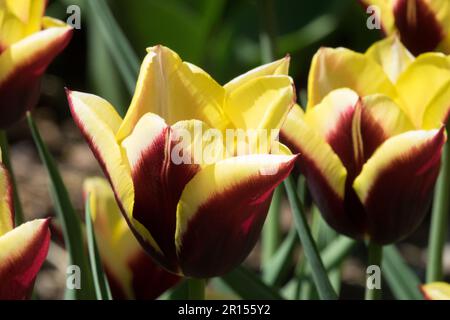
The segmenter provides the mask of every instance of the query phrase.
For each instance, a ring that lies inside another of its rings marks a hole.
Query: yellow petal
[[[436,101],[435,98],[444,88],[448,88],[450,79],[450,58],[438,53],[426,53],[418,57],[399,77],[396,85],[398,93],[403,102],[412,121],[417,128],[421,128],[423,123],[423,118],[427,109],[432,108],[435,110],[441,110],[448,106],[448,101]],[[436,102],[446,103],[446,106],[432,105]]]
[[[282,125],[289,111],[295,102],[295,91],[292,79],[287,76],[265,76],[250,80],[229,94],[226,101],[224,110],[227,116],[230,120],[235,128],[244,130],[250,133],[251,131],[259,136],[249,142],[249,147],[252,153],[268,153],[270,148],[271,142],[278,137],[278,132]]]
[[[225,128],[227,123],[223,115],[222,108],[225,90],[201,69],[190,64],[182,62],[179,56],[171,50],[162,46],[157,46],[148,49],[148,53],[142,64],[134,96],[124,121],[117,135],[117,139],[121,141],[131,133],[132,129],[143,115],[147,113],[154,113],[165,119],[169,125],[173,124],[178,121],[193,119],[202,120],[212,127]]]
[[[34,67],[36,73],[41,72],[41,69],[46,67],[53,59],[67,44],[71,37],[72,32],[72,28],[67,26],[63,27],[56,27],[47,29],[36,33],[12,45],[0,54],[0,84],[3,82],[16,71],[21,68]]]
[[[414,129],[412,122],[402,109],[388,96],[378,94],[376,95],[367,96],[362,98],[363,105],[365,109],[382,128],[387,137],[393,136]]]
[[[69,90],[67,94],[72,114],[76,123],[84,135],[91,148],[111,182],[126,214],[131,217],[134,204],[134,188],[129,167],[127,163],[123,160],[121,148],[115,139],[115,135],[121,123],[121,119],[113,107],[105,100],[97,96]]]
[[[108,181],[102,178],[89,178],[84,183],[84,190],[85,194],[90,196],[90,201],[91,213],[94,225],[95,233],[100,255],[103,262],[106,266],[108,271],[113,277],[121,282],[121,288],[126,291],[125,293],[127,297],[133,297],[132,282],[132,273],[129,264],[130,259],[142,250],[140,245],[133,235],[121,213],[114,196],[114,194]]]
[[[227,83],[224,87],[228,93],[230,93],[245,84],[249,81],[260,77],[274,75],[288,75],[289,71],[290,58],[288,55],[284,58],[271,63],[266,64],[251,70],[248,72],[234,79]]]
[[[46,0],[6,0],[6,4],[0,4],[0,47],[2,46],[7,47],[16,42],[40,30],[41,28],[41,20],[45,10]]]
[[[426,284],[421,287],[421,288],[426,298],[430,300],[450,300],[450,284],[443,282],[435,282],[433,283]]]
[[[311,163],[318,171],[325,182],[336,195],[342,199],[344,198],[345,184],[347,175],[347,171],[339,158],[334,152],[331,147],[319,133],[305,121],[305,116],[302,110],[299,106],[294,106],[291,110],[282,128],[282,141],[287,144],[294,153],[300,153],[300,160],[307,157]]]
[[[8,175],[6,170],[0,162],[0,238],[4,234],[13,229],[14,225],[14,217],[12,203],[11,187]],[[1,159],[1,153],[0,156]]]
[[[392,83],[396,82],[399,76],[414,60],[414,56],[404,47],[400,41],[397,36],[392,36],[377,42],[370,47],[365,54],[376,62],[383,67],[384,71],[388,76]]]
[[[395,88],[379,64],[370,58],[362,54],[343,48],[334,49],[328,48],[321,48],[314,56],[312,63],[308,81],[308,109],[319,103],[328,93],[336,89],[343,88],[349,88],[357,92],[359,96],[364,96],[379,93],[395,97]]]

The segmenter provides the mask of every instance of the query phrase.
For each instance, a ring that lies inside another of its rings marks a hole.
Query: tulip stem
[[[205,300],[205,293],[206,281],[205,279],[189,278],[188,280],[187,278],[188,284],[188,296],[189,300]]]
[[[382,254],[382,246],[378,245],[371,241],[368,244],[368,267],[366,271],[366,283],[365,300],[377,300],[381,298],[381,274],[377,273],[376,269],[372,269],[372,266],[379,268],[378,270],[381,270]]]
[[[9,150],[9,146],[6,132],[4,130],[0,130],[0,146],[2,153],[2,161],[9,173],[13,189],[13,196],[15,220],[15,224],[16,226],[20,225],[24,222],[23,217],[23,212],[19,194],[18,191],[17,181],[14,174],[13,168],[11,162]]]
[[[440,173],[436,185],[433,204],[431,226],[429,235],[428,252],[428,260],[426,278],[427,283],[439,281],[442,281],[443,275],[443,253],[448,227],[448,219],[450,199],[448,195],[450,186],[450,160],[448,143],[446,143],[443,152]]]
[[[295,189],[295,185],[292,177],[288,177],[284,183],[287,193],[299,237],[303,247],[305,256],[308,260],[313,278],[315,284],[320,298],[324,300],[333,300],[337,299],[337,295],[332,286],[316,245],[313,238],[305,216],[305,211],[302,202],[301,202]]]

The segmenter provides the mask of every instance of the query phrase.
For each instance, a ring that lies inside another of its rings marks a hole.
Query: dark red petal
[[[444,32],[435,15],[426,3],[422,0],[397,0],[394,7],[395,24],[400,34],[401,40],[410,51],[415,55],[435,50],[439,44],[444,38]]]
[[[365,202],[368,221],[368,233],[373,240],[380,244],[394,243],[406,237],[417,228],[424,218],[430,206],[435,182],[439,173],[442,148],[445,141],[444,129],[441,130],[434,139],[420,148],[415,149],[407,156],[394,161],[378,175]]]
[[[294,165],[294,159],[282,165],[276,174],[254,177],[249,180],[241,181],[235,184],[230,188],[214,196],[201,206],[189,222],[186,230],[182,237],[182,245],[178,255],[182,271],[185,276],[200,278],[209,278],[225,274],[243,262],[253,248],[258,238],[266,217],[274,188],[288,176]]]
[[[172,149],[177,143],[171,139],[171,130],[168,126],[142,154],[139,161],[132,170],[132,178],[134,183],[135,193],[135,205],[133,211],[133,217],[148,229],[165,256],[165,261],[155,256],[161,263],[165,267],[174,272],[178,272],[175,244],[176,214],[177,205],[184,187],[192,178],[199,169],[199,166],[195,164],[186,164],[182,163],[178,165],[174,164],[170,157]]]

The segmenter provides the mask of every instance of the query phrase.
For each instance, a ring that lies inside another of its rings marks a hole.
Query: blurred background
[[[146,47],[162,44],[174,50],[185,60],[200,66],[222,84],[262,63],[259,41],[260,27],[260,15],[256,0],[111,0],[109,3],[114,15],[139,58],[144,58]],[[67,7],[73,4],[81,6],[81,29],[75,31],[73,40],[68,47],[49,68],[42,84],[42,94],[40,102],[34,113],[43,137],[57,160],[74,203],[81,214],[82,206],[81,186],[84,178],[94,175],[102,175],[98,165],[71,119],[63,87],[98,94],[123,109],[128,106],[131,96],[119,73],[119,69],[96,24],[97,14],[81,0],[49,0],[47,15],[64,20],[68,18]],[[304,106],[306,82],[312,56],[322,46],[343,46],[362,52],[380,37],[379,31],[366,29],[367,15],[356,0],[277,0],[275,5],[277,44],[277,58],[290,54],[292,58],[291,73],[295,80],[300,100]],[[12,159],[19,186],[19,190],[27,219],[54,215],[48,192],[48,182],[46,173],[40,162],[25,121],[8,132],[12,145]],[[41,299],[59,299],[64,295],[66,256],[55,224],[54,240],[46,263],[36,282],[37,293]],[[354,249],[342,267],[342,279],[341,296],[346,299],[362,298],[365,278],[365,250],[362,246]],[[429,222],[428,217],[419,230],[398,246],[406,261],[422,279],[424,275]],[[246,263],[255,272],[259,272],[260,248],[258,245]],[[291,223],[287,202],[282,217],[284,230],[288,231]],[[450,272],[450,246],[446,245],[445,270],[448,279]],[[391,297],[388,290],[384,298]],[[110,37],[118,36],[111,31]]]

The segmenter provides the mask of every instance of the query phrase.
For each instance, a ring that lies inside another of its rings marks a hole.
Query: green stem
[[[258,0],[260,15],[261,25],[260,40],[261,54],[263,63],[267,63],[271,62],[275,59],[276,55],[276,18],[274,4],[274,0]]]
[[[431,226],[429,236],[429,248],[426,279],[427,282],[431,282],[442,281],[443,277],[443,252],[447,234],[448,224],[449,202],[450,165],[450,159],[448,142],[445,144],[443,153],[440,173],[437,181],[433,204]]]
[[[23,216],[23,212],[19,195],[18,190],[17,181],[15,177],[13,169],[10,158],[9,147],[7,136],[5,130],[0,130],[0,146],[2,153],[2,160],[5,166],[9,173],[11,181],[13,188],[13,197],[15,216],[15,226],[21,225],[24,221]]]
[[[332,300],[337,299],[337,296],[331,284],[317,248],[312,236],[306,219],[303,205],[297,195],[292,177],[288,177],[284,182],[290,203],[298,234],[303,246],[305,255],[310,265],[314,282],[317,288],[317,290],[321,299]]]
[[[206,279],[201,279],[191,278],[187,280],[188,282],[188,296],[189,300],[205,300],[205,295]]]
[[[368,266],[378,266],[381,270],[382,254],[382,246],[376,244],[372,242],[369,242],[368,247]],[[377,300],[381,298],[381,282],[379,288],[369,286],[369,282],[373,282],[368,278],[374,276],[370,273],[366,273],[366,285],[365,300]],[[379,278],[378,281],[382,281]]]
[[[264,277],[267,277],[268,272],[267,267],[270,263],[279,246],[281,237],[280,230],[280,221],[279,216],[280,204],[282,196],[282,190],[279,186],[275,191],[273,196],[271,205],[269,209],[268,215],[262,232],[262,261],[263,271]]]

